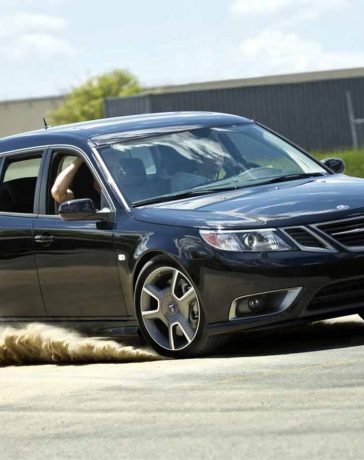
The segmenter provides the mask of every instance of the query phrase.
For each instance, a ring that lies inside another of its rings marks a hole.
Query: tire
[[[206,316],[195,286],[187,273],[173,261],[159,257],[148,262],[143,268],[139,275],[135,286],[134,299],[136,312],[142,335],[155,351],[162,355],[175,358],[186,358],[204,355],[213,351],[222,343],[222,336],[208,336],[206,325]]]

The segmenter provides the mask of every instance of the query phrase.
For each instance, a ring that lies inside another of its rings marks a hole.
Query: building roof
[[[56,102],[61,102],[65,97],[65,95],[61,95],[57,96],[45,96],[29,98],[12,99],[8,99],[0,101],[0,105],[5,105],[24,104],[42,102],[47,102],[51,101]]]
[[[162,93],[179,92],[200,90],[232,88],[269,85],[286,84],[295,84],[304,82],[308,82],[339,79],[364,77],[364,67],[356,68],[332,70],[286,74],[248,78],[220,80],[186,84],[161,86],[157,87],[145,88],[145,92],[158,92]]]

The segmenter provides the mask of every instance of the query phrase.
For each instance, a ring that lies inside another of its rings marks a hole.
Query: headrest
[[[27,178],[21,178],[12,180],[4,183],[2,189],[2,200],[5,195],[7,206],[11,208],[11,211],[16,212],[27,212],[32,213],[37,179],[36,177],[31,177]]]
[[[124,184],[137,184],[141,183],[147,179],[145,168],[143,164],[142,160],[134,158],[126,158],[120,160],[120,173],[119,177],[120,181]]]
[[[172,176],[177,173],[182,171],[187,172],[193,172],[196,168],[196,161],[193,161],[186,158],[172,147],[164,145],[159,145],[158,148],[161,157],[160,161],[162,166],[168,174]]]

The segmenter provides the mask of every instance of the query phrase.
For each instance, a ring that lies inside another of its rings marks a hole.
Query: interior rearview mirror
[[[345,163],[342,159],[335,157],[331,157],[333,158],[327,158],[322,160],[321,163],[323,164],[334,172],[340,174],[340,173],[344,173],[346,166],[345,167]]]
[[[103,221],[109,220],[111,211],[97,211],[92,200],[88,198],[78,199],[63,202],[60,204],[58,212],[61,218],[68,221],[75,220]]]

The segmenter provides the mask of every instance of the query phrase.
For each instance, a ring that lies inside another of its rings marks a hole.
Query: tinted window
[[[117,184],[130,201],[134,203],[156,197],[172,195],[177,193],[201,188],[212,187],[238,188],[258,185],[272,179],[288,175],[311,174],[327,174],[326,170],[308,156],[270,132],[252,123],[224,127],[204,128],[155,136],[138,140],[124,141],[103,147],[99,149],[102,156]]]
[[[156,172],[156,166],[153,157],[151,149],[147,147],[141,147],[130,150],[130,154],[131,158],[134,158],[139,159],[142,161],[147,174],[149,175],[157,173]]]
[[[147,175],[151,175],[156,173],[156,166],[153,155],[153,146],[149,145],[137,144],[138,145],[128,144],[123,145],[119,144],[112,147],[110,153],[110,157],[116,157],[118,162],[119,167],[123,162],[123,160],[134,159],[138,160],[137,162],[141,163]],[[128,161],[123,163],[128,163]]]
[[[269,132],[263,134],[263,139],[250,136],[242,136],[240,133],[232,132],[229,136],[231,140],[239,151],[250,165],[254,166],[285,169],[290,168],[295,169],[295,163],[286,151],[281,149],[273,143],[269,141]]]
[[[0,211],[23,213],[33,213],[36,185],[41,163],[41,156],[38,156],[31,159],[11,161],[6,164],[3,182],[2,181],[0,192]]]
[[[32,177],[37,177],[38,175],[41,161],[41,157],[35,158],[24,160],[15,161],[11,163],[9,163],[5,171],[4,182],[6,182],[17,179]]]

